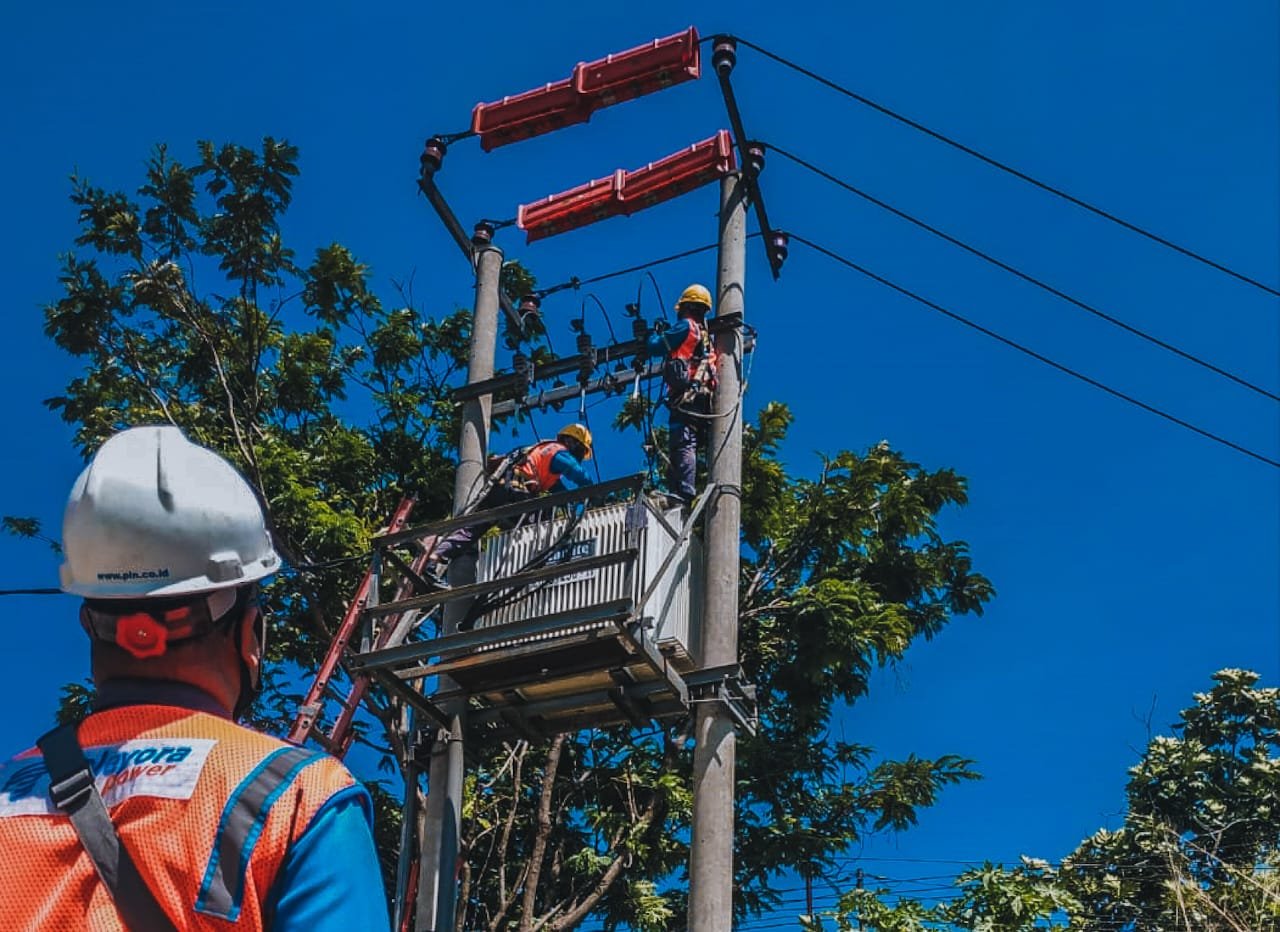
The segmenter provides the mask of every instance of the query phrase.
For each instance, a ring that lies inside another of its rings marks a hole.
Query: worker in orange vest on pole
[[[471,510],[482,511],[529,499],[537,495],[589,486],[592,482],[582,464],[591,458],[593,453],[592,435],[587,427],[577,423],[565,426],[553,440],[540,442],[518,451],[506,458],[500,474],[487,476],[488,487]],[[475,549],[477,540],[495,526],[495,522],[482,522],[458,529],[442,537],[434,546],[424,576],[435,585],[446,588],[444,574],[450,561],[461,553]]]
[[[706,324],[706,316],[711,310],[712,301],[710,291],[701,284],[691,284],[684,290],[676,304],[677,322],[673,326],[650,337],[647,348],[650,356],[666,355],[663,371],[669,416],[667,488],[669,494],[688,506],[696,495],[697,452],[706,435],[706,424],[711,416],[711,400],[716,386],[717,354]]]

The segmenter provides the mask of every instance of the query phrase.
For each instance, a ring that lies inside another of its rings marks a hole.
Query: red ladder
[[[336,757],[341,758],[347,753],[356,733],[352,726],[360,704],[368,689],[371,678],[366,673],[354,676],[351,690],[341,702],[340,711],[328,733],[317,727],[324,708],[324,698],[340,665],[351,638],[355,635],[363,611],[368,604],[374,583],[374,571],[372,565],[365,573],[322,662],[304,701],[300,707],[287,737],[290,742],[301,745],[310,737]],[[405,637],[407,631],[401,631],[402,613],[385,618],[373,645],[376,649],[392,646],[391,641]],[[399,503],[384,534],[395,533],[405,528],[415,500],[407,495]],[[411,567],[415,573],[421,573],[429,558],[432,540],[426,539],[420,552],[413,559]],[[395,599],[401,600],[413,594],[413,583],[405,578],[397,588]]]

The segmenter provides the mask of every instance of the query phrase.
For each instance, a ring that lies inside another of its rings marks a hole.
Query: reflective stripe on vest
[[[559,474],[551,469],[553,458],[560,452],[567,452],[568,447],[557,441],[544,441],[535,445],[515,468],[516,473],[527,485],[532,486],[532,491],[547,492],[559,482]]]
[[[222,812],[209,861],[195,905],[196,910],[233,921],[237,919],[241,910],[247,867],[271,807],[303,768],[326,756],[303,748],[281,748],[270,755],[242,781],[228,800]]]

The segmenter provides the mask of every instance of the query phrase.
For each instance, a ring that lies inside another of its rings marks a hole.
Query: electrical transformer
[[[485,539],[477,566],[478,583],[509,577],[528,569],[566,564],[580,559],[635,549],[635,559],[564,575],[490,596],[475,625],[486,627],[575,612],[585,619],[579,624],[551,635],[531,635],[490,645],[495,648],[614,625],[605,616],[621,602],[630,602],[641,618],[645,635],[680,670],[693,668],[702,606],[703,578],[701,540],[693,534],[680,543],[681,509],[664,509],[645,495],[632,502],[611,504],[587,510],[576,522],[564,513],[534,521],[537,515],[528,516],[523,524]],[[592,620],[591,612],[599,607],[602,619]]]

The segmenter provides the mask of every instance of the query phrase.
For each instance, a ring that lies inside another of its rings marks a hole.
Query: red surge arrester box
[[[471,129],[479,138],[484,151],[587,121],[594,111],[700,77],[701,71],[699,38],[695,26],[686,31],[590,62],[577,64],[569,78],[493,102],[477,104],[473,110]]]
[[[615,171],[612,175],[519,207],[517,225],[525,231],[529,243],[610,217],[628,215],[686,193],[723,176],[737,167],[729,131],[721,130],[715,136],[631,172]]]

